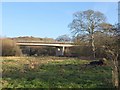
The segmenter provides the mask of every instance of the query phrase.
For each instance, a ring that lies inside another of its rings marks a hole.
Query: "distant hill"
[[[33,41],[44,42],[55,42],[57,41],[52,38],[42,38],[30,36],[22,36],[24,37],[19,37],[11,38],[9,39],[15,40],[17,42],[27,42],[32,41],[35,42]]]

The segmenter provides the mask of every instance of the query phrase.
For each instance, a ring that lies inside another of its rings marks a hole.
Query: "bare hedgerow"
[[[7,38],[3,38],[1,39],[2,41],[2,56],[18,56],[22,55],[20,48],[16,45],[15,41]]]

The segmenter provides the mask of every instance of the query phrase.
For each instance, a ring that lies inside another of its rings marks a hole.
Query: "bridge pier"
[[[64,56],[65,49],[64,45],[63,47],[56,47],[56,56]]]

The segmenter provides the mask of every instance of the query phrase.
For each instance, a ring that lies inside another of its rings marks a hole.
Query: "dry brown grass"
[[[67,60],[74,60],[74,58],[60,57],[50,57],[52,56],[44,57],[21,57],[13,56],[10,56],[6,57],[0,57],[0,60],[4,60],[3,61],[5,60],[6,62],[3,62],[5,63],[10,60],[14,62],[9,62],[10,63],[9,64],[13,64],[17,63],[22,64],[26,64],[37,63],[41,64],[46,63],[57,61],[57,62],[61,62]]]

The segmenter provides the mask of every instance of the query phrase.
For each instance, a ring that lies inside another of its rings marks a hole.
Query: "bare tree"
[[[67,35],[62,35],[56,38],[57,41],[67,42],[70,42],[71,40],[71,38]]]
[[[112,25],[105,23],[99,26],[103,29],[102,30],[106,31],[103,33],[106,33],[110,38],[108,40],[106,39],[102,46],[104,49],[107,55],[107,58],[111,60],[112,62],[111,67],[112,65],[112,81],[114,86],[118,88],[119,84],[119,76],[118,78],[119,74],[119,67],[118,62],[120,55],[119,57],[120,53],[120,47],[119,49],[120,45],[120,41],[119,43],[120,38],[119,34],[120,35],[120,33],[117,31],[119,31],[118,28],[113,25]],[[107,34],[106,32],[107,29]]]
[[[74,18],[72,22],[72,23],[69,24],[70,29],[71,29],[73,34],[75,35],[84,34],[89,34],[90,36],[90,40],[89,41],[91,45],[93,53],[93,57],[95,58],[95,50],[94,37],[94,33],[97,29],[101,23],[105,22],[105,18],[106,19],[103,13],[99,12],[100,11],[86,10],[88,11],[84,11],[80,12],[82,11],[74,13]]]

